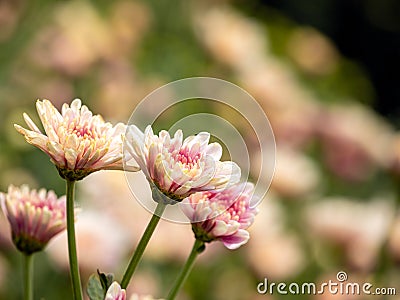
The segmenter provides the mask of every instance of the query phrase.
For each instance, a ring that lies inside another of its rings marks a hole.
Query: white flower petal
[[[218,236],[222,236],[226,233],[228,229],[228,225],[223,221],[219,220],[216,220],[214,229],[212,230],[212,234],[217,237]]]
[[[23,117],[26,123],[30,129],[40,134],[42,134],[38,127],[36,125],[26,113],[23,113]]]
[[[109,289],[108,289],[104,300],[125,300],[126,298],[126,293],[124,289],[122,289],[118,283],[114,281],[110,286]]]
[[[222,148],[220,144],[216,143],[212,143],[207,146],[205,151],[206,155],[210,155],[216,161],[220,160],[220,159],[222,156]]]

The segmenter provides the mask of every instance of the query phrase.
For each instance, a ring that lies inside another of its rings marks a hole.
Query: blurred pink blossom
[[[321,105],[310,89],[303,86],[296,76],[293,70],[283,62],[270,55],[264,57],[262,60],[250,68],[243,70],[237,75],[241,85],[253,95],[267,114],[272,126],[278,144],[283,144],[298,147],[306,145],[314,136],[316,132],[316,121],[321,109]]]
[[[290,35],[287,48],[288,53],[297,65],[305,72],[315,75],[326,75],[335,71],[338,65],[339,55],[335,47],[329,39],[316,30],[310,27],[301,27],[297,29]]]
[[[389,229],[394,217],[394,211],[393,202],[388,199],[377,199],[365,203],[344,198],[335,198],[333,197],[324,199],[311,205],[305,209],[305,217],[308,228],[308,232],[316,238],[320,238],[324,240],[340,246],[344,249],[348,265],[363,271],[371,270],[377,262],[380,249],[387,238]],[[316,256],[317,260],[323,258]]]
[[[251,67],[257,64],[266,51],[265,33],[260,25],[256,21],[242,15],[237,11],[226,7],[214,7],[211,9],[204,9],[199,7],[196,11],[194,21],[200,41],[204,44],[205,48],[210,52],[215,59],[235,69],[240,70]]]
[[[293,150],[288,147],[279,147],[278,145],[276,156],[276,166],[273,180],[271,186],[271,188],[279,194],[286,197],[302,197],[316,191],[321,181],[320,172],[316,163],[311,158],[300,152]]]
[[[11,226],[12,239],[16,247],[22,252],[26,254],[30,254],[42,250],[52,238],[66,228],[65,196],[58,198],[52,190],[48,192],[44,189],[38,190],[30,190],[28,186],[24,185],[19,188],[11,185],[8,189],[8,194],[0,193],[0,197],[2,208]]]
[[[392,156],[391,152],[394,135],[393,129],[370,110],[363,106],[355,104],[351,105],[337,105],[327,108],[320,115],[318,119],[317,127],[322,141],[326,162],[330,169],[336,174],[348,180],[355,181],[360,181],[368,179],[376,167],[385,168],[389,167]]]
[[[35,36],[30,52],[34,64],[63,73],[69,76],[81,76],[90,70],[91,67],[102,58],[111,57],[116,43],[112,32],[110,26],[94,5],[88,2],[74,1],[60,4],[53,12],[50,16],[53,20],[42,30]],[[74,22],[70,22],[73,18]]]
[[[302,242],[300,237],[286,227],[288,220],[280,200],[269,191],[267,198],[259,204],[260,211],[256,220],[249,230],[252,237],[246,248],[246,256],[252,268],[257,273],[259,277],[265,276],[267,273],[269,279],[278,280],[284,280],[292,278],[304,270],[306,263],[306,254],[302,246]]]
[[[123,260],[125,254],[129,252],[130,246],[129,239],[130,235],[125,228],[120,225],[117,220],[110,216],[105,212],[100,212],[92,207],[90,210],[83,210],[79,216],[79,220],[76,224],[76,231],[77,251],[83,280],[98,269],[103,270],[114,270]],[[66,245],[67,241],[67,237],[66,232],[56,237],[46,250],[55,265],[63,269],[67,270],[69,265],[68,252]]]

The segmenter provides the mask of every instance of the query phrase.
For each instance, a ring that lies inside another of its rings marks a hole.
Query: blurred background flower
[[[0,200],[3,212],[8,220],[10,225],[12,241],[18,250],[27,255],[30,255],[38,251],[42,251],[51,239],[66,229],[66,200],[65,195],[58,198],[54,191],[47,191],[46,189],[32,190],[26,184],[18,188],[10,184],[7,193],[0,193]]]
[[[282,299],[281,295],[257,295],[256,285],[264,278],[287,282],[318,282],[334,279],[338,271],[345,270],[354,281],[368,280],[380,286],[396,286],[400,292],[400,132],[400,91],[398,82],[400,29],[399,8],[397,1],[316,1],[264,0],[185,1],[127,0],[90,2],[82,0],[66,2],[45,0],[37,1],[0,1],[0,191],[5,192],[8,185],[29,184],[32,188],[45,187],[63,195],[65,186],[45,154],[27,144],[13,128],[13,124],[23,124],[22,113],[28,113],[36,124],[40,123],[35,111],[35,99],[50,99],[57,109],[76,98],[83,98],[92,111],[114,124],[127,121],[136,104],[151,91],[170,81],[191,76],[210,76],[232,81],[247,90],[259,103],[271,122],[277,142],[276,174],[269,193],[259,207],[260,212],[250,230],[251,237],[247,245],[228,254],[220,243],[211,243],[200,257],[179,299]],[[101,171],[85,179],[77,189],[77,199],[82,211],[76,223],[83,281],[98,268],[121,277],[131,252],[151,216],[137,201],[129,189],[122,172]],[[190,250],[194,238],[189,226],[162,221],[126,294],[150,294],[157,298],[164,297]],[[46,252],[37,254],[35,296],[47,299],[71,299],[64,237],[60,236],[50,243]],[[21,263],[12,246],[5,217],[0,213],[0,283],[0,299],[19,299],[21,295],[19,267]],[[257,180],[256,142],[252,133],[242,130],[243,138],[249,142],[250,157],[254,157],[249,179]],[[225,115],[226,111],[205,101],[199,106],[199,110]],[[171,115],[165,114],[156,125],[155,132],[164,127]],[[179,113],[183,116],[197,108],[184,106]],[[244,124],[233,118],[234,125],[242,129]],[[306,294],[297,299],[316,299]],[[330,299],[332,295],[323,295],[317,299]],[[145,189],[138,183],[137,190]]]

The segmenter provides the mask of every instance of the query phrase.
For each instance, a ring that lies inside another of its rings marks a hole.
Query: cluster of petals
[[[192,228],[195,234],[196,239],[202,240],[204,242],[210,242],[215,240],[219,240],[229,249],[235,249],[246,243],[249,238],[249,234],[246,229],[253,223],[254,217],[258,211],[256,207],[251,206],[251,200],[253,196],[254,186],[252,183],[241,183],[232,186],[220,191],[207,191],[194,194],[183,200],[180,204],[182,210],[189,219],[192,224]]]
[[[126,300],[126,293],[125,289],[122,289],[118,282],[114,281],[109,287],[106,293],[104,300]]]
[[[45,189],[35,190],[30,190],[28,186],[24,184],[21,188],[10,185],[8,189],[8,193],[0,193],[0,197],[2,208],[10,224],[13,241],[17,248],[26,254],[30,254],[43,249],[52,237],[63,231],[66,227],[66,213],[65,196],[58,198],[56,194],[52,191],[46,191]]]
[[[209,143],[210,138],[210,134],[206,132],[201,132],[194,136],[190,136],[183,140],[183,134],[181,130],[177,130],[173,137],[165,130],[160,131],[159,135],[154,134],[150,125],[145,129],[144,133],[134,125],[130,125],[127,131],[126,138],[125,151],[132,156],[140,167],[151,184],[155,185],[156,189],[174,201],[179,201],[196,192],[220,189],[236,183],[240,180],[240,169],[234,162],[228,161],[220,161],[222,154],[222,148],[220,144],[216,143]]]
[[[74,99],[70,105],[64,103],[60,113],[49,100],[37,101],[36,106],[39,117],[44,128],[45,133],[44,135],[27,114],[24,113],[24,119],[30,130],[22,127],[18,125],[14,125],[17,131],[23,135],[27,142],[37,147],[50,156],[51,160],[57,167],[62,177],[74,180],[78,180],[97,170],[108,169],[123,170],[122,155],[122,148],[123,138],[126,128],[125,124],[119,123],[114,126],[110,123],[104,121],[100,115],[95,115],[78,99]],[[137,171],[136,167],[131,171]]]
[[[108,289],[104,300],[126,300],[127,298],[125,289],[122,289],[118,282],[114,281],[110,286]],[[149,295],[143,296],[136,294],[132,294],[130,298],[128,299],[133,300],[156,300],[151,296]],[[161,300],[163,299],[158,299]]]

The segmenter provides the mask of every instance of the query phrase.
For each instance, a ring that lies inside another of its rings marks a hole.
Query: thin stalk
[[[182,270],[181,271],[168,295],[167,300],[171,300],[175,299],[176,296],[186,280],[190,272],[193,267],[195,260],[199,253],[201,253],[204,249],[204,242],[200,240],[196,239],[190,254]]]
[[[78,300],[82,300],[82,290],[79,269],[77,254],[76,246],[75,231],[75,222],[74,203],[74,199],[75,181],[71,181],[67,179],[66,182],[67,209],[66,213],[67,217],[67,228],[68,246],[70,273],[72,283],[73,293],[73,299]]]
[[[27,300],[33,300],[33,254],[28,254],[30,255],[24,255],[24,282],[25,286],[24,293],[24,299]]]
[[[161,200],[157,205],[156,209],[150,221],[147,226],[129,263],[121,282],[121,288],[126,289],[131,279],[149,241],[166,207],[166,203],[165,205]]]

